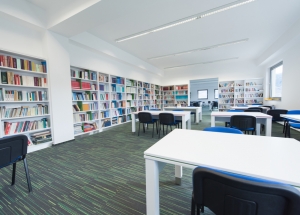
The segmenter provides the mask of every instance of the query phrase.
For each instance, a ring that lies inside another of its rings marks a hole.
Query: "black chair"
[[[268,109],[267,114],[273,116],[272,121],[278,122],[276,121],[282,121],[282,123],[285,119],[279,116],[282,114],[287,114],[288,110],[282,109],[271,109],[273,110],[269,110]]]
[[[194,102],[193,105],[195,107],[199,107],[199,102]]]
[[[233,128],[238,129],[245,132],[246,135],[246,131],[249,135],[249,131],[252,131],[252,134],[256,133],[256,117],[252,116],[242,115],[232,115],[230,121],[230,127]]]
[[[276,182],[222,171],[200,167],[196,167],[193,172],[193,189],[191,209],[191,214],[195,214],[195,208],[198,215],[200,214],[200,207],[202,212],[204,212],[204,206],[208,207],[216,215],[300,215],[300,192],[292,186]]]
[[[191,115],[194,115],[194,124],[196,121],[196,112],[191,112]],[[192,106],[187,106],[190,107]]]
[[[268,110],[272,110],[272,106],[269,106],[265,105],[260,107],[266,107],[270,109]]]
[[[158,134],[158,130],[157,119],[153,119],[151,113],[145,112],[139,112],[138,114],[139,122],[139,126],[138,135],[139,137],[140,129],[140,125],[142,122],[143,126],[143,131],[145,134],[145,124],[153,124],[152,138],[153,138],[154,132],[154,126],[156,123],[156,130]]]
[[[178,126],[179,128],[179,124],[180,123],[176,122],[175,117],[172,113],[160,113],[159,116],[159,125],[160,123],[159,130],[159,137],[160,139],[161,124],[163,128],[163,135],[164,133],[164,126],[165,124],[167,126],[166,131],[166,135],[168,132],[168,127],[169,125],[172,132],[172,126]]]
[[[212,107],[212,111],[215,107],[216,108],[218,109],[218,102],[217,101],[213,101]]]
[[[0,139],[0,168],[2,168],[8,166],[12,164],[13,166],[12,177],[12,181],[11,185],[15,185],[16,167],[16,163],[20,161],[23,161],[27,180],[28,188],[29,192],[33,191],[32,190],[31,182],[27,163],[26,156],[27,154],[28,140],[27,136],[23,135],[17,135],[15,136],[9,137],[5,137]]]
[[[261,112],[262,114],[263,110],[264,109],[257,107],[251,107],[247,109],[243,112]]]

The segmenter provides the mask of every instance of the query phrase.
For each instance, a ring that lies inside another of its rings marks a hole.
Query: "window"
[[[219,95],[218,94],[218,89],[214,89],[214,98],[217,99],[218,99]]]
[[[281,98],[282,96],[282,80],[283,66],[283,62],[281,62],[277,64],[270,68],[270,98]]]
[[[207,89],[205,90],[198,90],[198,99],[208,99],[208,90]]]

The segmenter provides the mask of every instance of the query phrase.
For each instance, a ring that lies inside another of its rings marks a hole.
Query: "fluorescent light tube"
[[[245,39],[234,41],[229,42],[215,45],[207,47],[205,47],[197,49],[190,50],[188,51],[180,52],[172,54],[160,56],[149,58],[147,59],[149,60],[153,60],[163,58],[182,55],[185,54],[187,54],[199,51],[209,50],[211,49],[218,48],[230,45],[238,44],[239,43],[246,42],[250,39],[246,38],[248,39]]]
[[[135,38],[146,35],[148,34],[157,32],[163,30],[179,25],[189,22],[206,17],[214,14],[228,10],[236,7],[241,6],[248,3],[255,1],[256,0],[239,0],[232,3],[227,4],[201,13],[172,22],[158,27],[154,28],[141,32],[124,37],[117,39],[116,42],[121,42]]]
[[[235,58],[230,58],[218,60],[205,62],[198,63],[192,64],[182,65],[171,67],[164,68],[165,70],[169,69],[173,69],[178,68],[191,66],[204,64],[208,64],[220,62],[232,60],[235,60],[239,58],[237,57],[233,57]]]

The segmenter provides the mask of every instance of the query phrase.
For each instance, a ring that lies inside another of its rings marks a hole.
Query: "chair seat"
[[[255,131],[255,128],[247,128],[245,129],[243,130],[245,131]],[[241,130],[239,128],[232,126],[230,127],[236,129]]]
[[[290,123],[290,126],[294,128],[300,129],[300,123]]]

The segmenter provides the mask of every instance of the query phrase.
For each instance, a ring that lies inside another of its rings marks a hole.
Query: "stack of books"
[[[83,132],[82,127],[82,125],[80,124],[76,124],[78,125],[74,125],[74,133],[75,135]]]
[[[80,89],[80,82],[73,80],[72,79],[71,84],[72,89]]]
[[[94,130],[96,130],[98,127],[96,123],[84,123],[84,132],[88,132]]]
[[[48,142],[52,141],[52,137],[50,129],[49,131],[47,131],[31,134],[31,139],[32,143],[36,145],[37,144]]]

